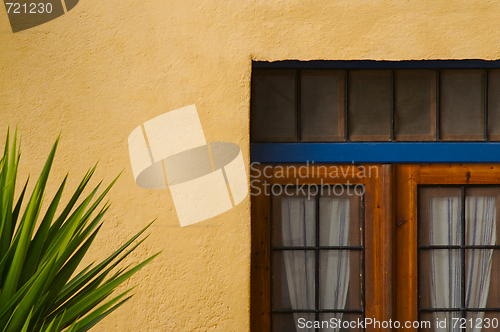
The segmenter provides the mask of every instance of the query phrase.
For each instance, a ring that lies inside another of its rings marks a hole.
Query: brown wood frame
[[[396,171],[396,242],[396,297],[396,308],[395,317],[402,325],[407,321],[418,321],[418,293],[417,230],[417,185],[469,185],[500,184],[500,165],[494,164],[435,164],[433,165],[398,165]],[[415,331],[418,329],[403,329],[407,331]]]
[[[271,278],[270,249],[271,197],[262,193],[266,186],[277,184],[285,185],[290,184],[363,184],[365,188],[365,318],[375,318],[379,321],[388,321],[393,318],[394,304],[394,292],[391,291],[395,283],[393,270],[394,232],[393,212],[394,210],[392,197],[394,192],[393,169],[392,165],[267,165],[263,164],[251,166],[251,186],[252,190],[251,205],[252,227],[251,280],[251,331],[258,332],[267,332],[271,330]],[[331,166],[343,167],[347,174],[340,173],[338,178],[329,177]],[[299,170],[298,174],[288,174],[281,176],[279,167],[288,167],[292,166]],[[362,177],[362,166],[367,170],[371,167],[377,170],[377,176]],[[389,331],[390,329],[376,329],[370,326],[365,331]],[[311,176],[305,176],[303,172],[308,172]]]

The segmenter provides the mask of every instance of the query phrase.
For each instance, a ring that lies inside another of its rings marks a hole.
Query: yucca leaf
[[[9,301],[8,303],[0,303],[0,320],[4,320],[6,314],[13,311],[15,308],[20,299],[24,296],[43,271],[42,269],[38,269],[38,270],[35,275],[33,275],[31,279],[23,285]]]
[[[117,309],[133,297],[131,296],[127,297],[115,305],[111,306],[117,301],[127,294],[131,290],[128,290],[107,303],[94,311],[83,319],[78,321],[76,332],[85,332],[87,331],[112,312]],[[107,308],[112,307],[109,309]]]
[[[57,268],[60,268],[67,263],[68,260],[82,244],[88,236],[95,228],[97,226],[104,216],[104,214],[107,210],[107,207],[97,215],[92,221],[80,234],[74,235],[72,239],[69,244],[65,247],[63,252],[59,256],[56,264]]]
[[[102,271],[136,240],[140,236],[152,225],[154,221],[147,225],[117,250],[100,263],[93,268],[88,272],[84,274],[80,274],[74,277],[63,289],[56,303],[58,306],[66,301],[74,294],[95,277]],[[133,251],[136,247],[142,243],[146,239],[144,239],[140,242],[130,250],[119,260],[110,268],[112,268]]]
[[[71,276],[77,268],[84,256],[87,252],[90,246],[94,240],[101,226],[100,226],[94,232],[85,242],[80,248],[73,256],[61,269],[55,276],[51,282],[48,291],[47,297],[44,302],[39,304],[43,307],[40,310],[40,314],[44,313],[46,308],[50,308],[50,306],[56,299],[60,292]]]
[[[86,331],[131,298],[124,298],[130,290],[124,292],[110,300],[106,300],[118,286],[151,261],[157,254],[135,266],[117,268],[119,264],[144,241],[146,237],[133,244],[151,224],[146,226],[105,260],[95,265],[91,263],[71,279],[96,237],[102,226],[103,217],[110,207],[107,202],[98,210],[109,191],[116,182],[117,177],[98,195],[101,182],[82,198],[83,193],[95,171],[96,166],[90,169],[85,175],[60,214],[56,217],[67,180],[66,176],[36,228],[37,222],[43,209],[42,204],[59,137],[55,141],[39,177],[31,194],[27,193],[27,180],[16,202],[15,197],[15,188],[20,155],[17,143],[17,127],[12,139],[8,131],[3,156],[0,160],[0,325],[2,332],[78,332]],[[21,210],[26,196],[30,196],[23,212]]]
[[[73,194],[70,200],[66,205],[66,206],[62,212],[56,220],[51,226],[47,238],[46,243],[42,251],[43,255],[45,252],[52,243],[52,239],[56,236],[60,229],[63,224],[80,197],[87,185],[95,171],[96,166],[92,167],[85,175],[77,188]]]
[[[70,293],[63,297],[58,299],[58,300],[55,304],[58,309],[50,315],[57,315],[74,305],[82,301],[90,295],[94,293],[98,287],[106,285],[110,283],[123,274],[123,273],[128,267],[118,270],[115,274],[104,281],[106,277],[119,263],[139,246],[145,239],[143,239],[124,254],[105,270],[99,269],[100,274],[92,280],[89,284],[85,285],[87,280],[90,280],[92,275],[87,275],[77,284],[73,286]],[[75,287],[84,287],[80,290]],[[75,296],[71,297],[73,294],[77,294]],[[103,299],[107,296],[106,294]]]
[[[145,239],[143,239],[109,266],[105,265],[101,266],[97,266],[89,273],[80,279],[78,283],[73,285],[70,289],[66,289],[61,292],[64,295],[57,299],[55,306],[59,308],[53,313],[50,315],[56,315],[72,306],[86,298],[90,294],[94,293],[97,288],[103,283],[103,285],[113,281],[115,279],[122,274],[125,269],[121,270],[104,282],[104,281],[107,276],[119,263],[139,246]],[[107,270],[103,270],[106,266]],[[94,278],[95,274],[98,276]],[[88,283],[91,279],[92,281]]]
[[[29,327],[29,324],[31,320],[31,315],[32,317],[33,310],[32,310],[29,315],[25,322],[23,327],[21,331],[22,332],[27,332]]]
[[[17,306],[12,315],[12,319],[10,323],[6,332],[18,332],[26,320],[30,312],[34,309],[39,298],[42,294],[43,289],[46,285],[48,281],[46,276],[49,276],[52,270],[55,260],[54,260],[45,264],[41,268],[42,272],[38,277],[25,295]]]
[[[28,177],[19,198],[18,199],[15,207],[12,214],[12,223],[14,226],[17,222],[23,201],[25,196],[29,181],[29,177]],[[11,240],[14,233],[14,229],[11,229],[10,236]]]
[[[0,302],[8,301],[17,290],[19,281],[25,258],[27,253],[33,230],[36,224],[36,220],[40,211],[41,200],[43,192],[45,188],[55,154],[59,139],[58,137],[51,150],[34,190],[25,212],[21,220],[17,234],[19,234],[19,242],[16,243],[17,247],[4,283],[0,297]],[[3,220],[3,222],[9,222],[9,220]]]
[[[38,267],[42,249],[45,242],[46,237],[59,203],[67,180],[67,175],[63,181],[59,188],[50,205],[36,233],[34,238],[31,242],[29,247],[25,266],[21,274],[20,283],[23,284],[26,280],[32,276],[34,272]]]
[[[129,278],[152,260],[156,257],[159,253],[147,259],[126,272],[117,278],[113,280],[105,285],[97,289],[91,294],[75,305],[67,309],[65,320],[70,321],[74,318],[80,315],[87,312],[95,306],[96,302],[99,303],[102,297],[105,296],[107,297],[112,291],[122,283]]]

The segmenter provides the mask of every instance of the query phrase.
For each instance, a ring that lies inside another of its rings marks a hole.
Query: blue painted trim
[[[255,69],[473,69],[500,68],[500,60],[489,60],[472,59],[468,60],[417,60],[395,61],[358,60],[316,60],[308,61],[290,60],[269,62],[263,61],[253,62],[251,66]]]
[[[408,142],[344,143],[254,143],[250,145],[251,162],[272,163],[304,163],[308,161],[318,163],[449,163],[500,163],[500,142],[468,142],[464,143],[442,142]]]

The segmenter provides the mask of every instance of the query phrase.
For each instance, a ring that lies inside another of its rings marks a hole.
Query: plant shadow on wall
[[[15,187],[20,155],[16,131],[11,142],[8,132],[3,157],[0,162],[0,332],[55,332],[64,330],[68,332],[87,331],[106,316],[130,299],[131,288],[110,299],[108,298],[118,286],[151,261],[158,253],[137,265],[121,268],[117,266],[146,239],[133,244],[151,224],[148,225],[107,258],[98,264],[91,264],[76,273],[78,267],[102,226],[102,219],[109,207],[108,203],[100,204],[118,178],[116,178],[101,194],[97,193],[100,185],[96,186],[88,195],[82,195],[95,170],[95,166],[87,172],[67,203],[61,207],[60,201],[67,180],[66,176],[42,218],[42,204],[49,175],[58,143],[59,137],[55,142],[39,178],[31,194],[27,193],[28,180],[16,202],[15,197]],[[23,200],[27,200],[26,207],[21,209]]]

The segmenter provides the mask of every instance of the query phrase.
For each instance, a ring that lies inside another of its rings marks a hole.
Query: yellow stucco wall
[[[53,173],[52,190],[69,170],[72,188],[95,161],[101,160],[95,179],[103,178],[108,182],[124,168],[124,173],[110,195],[113,204],[105,225],[88,261],[102,258],[151,220],[157,218],[149,238],[130,261],[135,262],[161,249],[164,253],[126,284],[139,283],[135,297],[92,331],[249,331],[250,220],[249,199],[228,212],[199,224],[180,228],[168,190],[144,190],[135,185],[128,156],[127,137],[134,128],[155,116],[186,105],[196,104],[207,140],[235,142],[242,148],[245,160],[249,164],[249,109],[251,60],[312,59],[458,59],[467,58],[500,59],[500,3],[492,1],[404,1],[332,0],[310,1],[297,0],[181,1],[111,1],[81,0],[75,9],[53,21],[26,31],[12,34],[4,8],[0,6],[0,135],[9,125],[18,125],[23,134],[22,179],[29,173],[38,174],[55,137],[62,129],[62,139]]]

